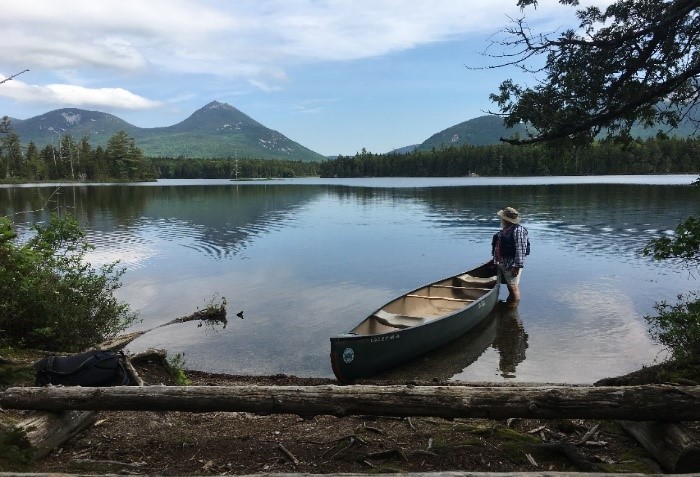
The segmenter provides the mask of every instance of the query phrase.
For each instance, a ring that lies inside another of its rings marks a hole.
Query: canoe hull
[[[347,334],[331,337],[331,361],[334,373],[340,382],[351,382],[356,379],[368,377],[424,354],[463,335],[480,323],[493,309],[497,302],[500,282],[497,277],[495,284],[480,297],[461,309],[434,320],[427,321],[420,325],[373,334]],[[495,272],[495,267],[488,263],[466,273],[476,273],[486,276]],[[429,288],[430,284],[403,296],[414,296],[415,292]],[[455,276],[434,283],[443,283]]]

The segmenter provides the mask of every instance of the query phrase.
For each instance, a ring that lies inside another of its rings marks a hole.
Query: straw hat
[[[500,218],[506,221],[511,223],[516,224],[520,223],[521,219],[518,211],[511,207],[506,207],[503,209],[498,211],[497,214]]]

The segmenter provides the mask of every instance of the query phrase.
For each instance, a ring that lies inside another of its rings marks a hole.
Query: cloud
[[[160,102],[152,101],[132,93],[122,88],[89,88],[67,84],[50,84],[42,86],[32,85],[14,79],[5,83],[0,90],[0,95],[20,101],[51,104],[65,104],[77,107],[102,107],[132,110],[149,109],[159,106]],[[0,80],[4,79],[4,76],[0,75]]]
[[[288,82],[287,69],[319,63],[346,61],[378,57],[428,44],[462,38],[476,32],[494,32],[508,22],[507,15],[520,16],[515,0],[437,0],[430,2],[398,0],[253,0],[230,2],[211,0],[24,0],[3,5],[3,52],[0,69],[5,75],[28,67],[43,86],[24,86],[0,93],[20,101],[64,102],[73,105],[105,105],[133,109],[154,107],[157,103],[131,91],[151,89],[162,98],[167,92],[157,85],[179,84],[177,91],[167,91],[176,97],[208,80],[226,82],[233,90],[247,84],[265,92],[276,92]],[[540,0],[537,10],[529,13],[541,17],[557,17],[573,10],[559,5],[557,0]],[[122,88],[104,87],[116,83],[134,85]],[[60,84],[68,76],[75,78],[73,84]]]
[[[184,0],[101,0],[77,0],[70,2],[51,0],[27,0],[12,3],[3,7],[4,64],[27,64],[31,68],[63,68],[91,66],[135,71],[153,64],[170,70],[232,75],[267,71],[270,67],[319,61],[340,61],[371,57],[414,47],[421,44],[441,41],[476,31],[488,31],[504,25],[507,13],[518,13],[515,0],[408,2],[404,0],[272,0],[227,2]],[[542,0],[538,11],[545,11],[555,0]]]

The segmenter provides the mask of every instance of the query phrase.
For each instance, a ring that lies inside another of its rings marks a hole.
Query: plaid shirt
[[[523,268],[527,249],[528,235],[527,229],[518,225],[513,224],[502,229],[497,235],[498,239],[493,250],[494,263],[499,264],[505,269],[509,269],[514,267]],[[506,257],[502,256],[500,248],[500,240],[501,236],[510,236],[512,233],[515,246],[515,257]]]

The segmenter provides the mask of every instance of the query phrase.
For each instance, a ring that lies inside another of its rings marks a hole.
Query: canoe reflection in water
[[[475,362],[490,346],[499,352],[499,373],[504,378],[514,378],[517,366],[525,360],[526,356],[525,352],[528,347],[528,337],[517,308],[508,307],[504,302],[499,302],[488,316],[478,325],[466,334],[443,346],[409,362],[361,381],[367,383],[380,381],[384,383],[403,383],[413,381],[427,381],[436,382],[449,380]]]

